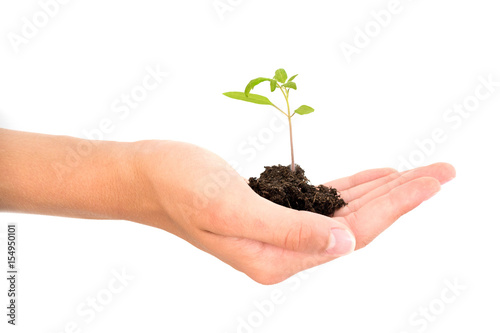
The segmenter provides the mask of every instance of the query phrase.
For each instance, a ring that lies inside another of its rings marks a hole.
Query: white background
[[[347,60],[341,49],[342,42],[354,45],[358,29],[377,28],[370,12],[386,9],[390,1],[308,1],[222,0],[233,9],[219,15],[212,0],[170,1],[68,1],[37,33],[16,49],[8,38],[22,33],[23,26],[41,11],[40,2],[24,0],[0,3],[0,127],[18,130],[85,137],[84,132],[98,128],[100,120],[110,118],[115,126],[105,140],[175,139],[200,145],[235,163],[244,177],[258,175],[265,165],[290,163],[287,132],[274,133],[254,159],[240,152],[251,137],[258,137],[278,113],[271,108],[230,100],[222,92],[242,89],[251,78],[271,75],[280,67],[297,76],[298,91],[292,93],[292,105],[311,104],[317,111],[309,116],[293,117],[297,159],[315,185],[373,167],[399,167],[401,158],[413,158],[415,166],[444,160],[455,165],[458,177],[433,198],[402,218],[365,249],[275,286],[261,286],[227,265],[163,231],[124,221],[94,221],[16,214],[1,214],[0,230],[5,233],[7,221],[19,223],[19,325],[7,331],[59,333],[72,332],[237,332],[242,320],[252,324],[239,332],[499,332],[499,269],[498,162],[500,86],[466,118],[444,119],[448,109],[474,95],[480,76],[500,82],[500,60],[498,4],[490,0],[459,1],[401,0],[399,11],[381,31],[372,30],[369,44]],[[142,82],[148,66],[168,72],[168,77],[122,120],[112,111],[112,103]],[[103,296],[114,271],[124,270],[135,278],[91,319],[76,312],[90,297]],[[428,140],[437,127],[445,131],[445,142],[427,144],[426,155],[415,143]],[[449,304],[440,300],[442,292],[449,296],[446,280],[466,286]],[[6,284],[0,282],[1,332],[6,331]],[[418,325],[411,321],[417,310],[430,307],[438,314]],[[268,301],[273,293],[283,293],[282,302],[264,312],[254,304]],[[263,86],[255,91],[282,103]],[[5,261],[5,241],[0,239],[1,257]]]

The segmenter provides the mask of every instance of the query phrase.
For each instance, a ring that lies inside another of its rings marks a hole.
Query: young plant
[[[275,108],[288,118],[290,139],[291,155],[291,169],[294,173],[295,168],[292,129],[292,117],[296,114],[303,115],[311,113],[315,110],[307,105],[302,105],[292,113],[290,109],[289,97],[290,89],[297,90],[297,85],[293,81],[297,76],[298,74],[288,78],[285,69],[279,69],[275,73],[275,75],[272,79],[260,77],[250,81],[246,87],[244,92],[228,92],[223,94],[226,96],[235,99],[262,105],[269,105]],[[272,93],[278,88],[280,89],[286,101],[287,108],[287,112],[285,112],[270,101],[267,97],[260,95],[249,93],[253,88],[263,82],[270,82],[270,88]]]

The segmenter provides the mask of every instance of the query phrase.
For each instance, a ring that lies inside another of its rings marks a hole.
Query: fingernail
[[[352,233],[344,229],[331,229],[331,232],[329,244],[327,251],[328,254],[343,256],[349,254],[354,251],[355,246],[356,242],[354,237]]]

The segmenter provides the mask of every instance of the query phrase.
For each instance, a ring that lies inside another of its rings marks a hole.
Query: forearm
[[[138,190],[137,173],[134,159],[136,144],[105,141],[91,141],[63,136],[55,136],[29,133],[0,129],[0,211],[18,212],[84,218],[109,219],[134,219],[135,212],[142,211],[144,203]]]

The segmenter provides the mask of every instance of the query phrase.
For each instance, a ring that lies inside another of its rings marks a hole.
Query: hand
[[[189,144],[167,141],[143,141],[137,150],[137,167],[142,198],[151,208],[130,219],[164,229],[184,239],[200,249],[213,255],[262,284],[272,284],[280,282],[302,270],[327,262],[365,246],[401,216],[416,207],[439,191],[441,185],[456,176],[453,166],[441,163],[401,173],[391,169],[380,169],[370,170],[325,184],[337,188],[349,205],[336,212],[333,218],[303,211],[297,211],[277,205],[255,194],[243,179],[223,160],[213,153]]]
[[[349,204],[334,213],[334,219],[349,227],[356,236],[357,243],[356,250],[364,247],[399,218],[436,194],[442,185],[456,177],[455,169],[448,163],[437,163],[432,165],[418,168],[400,173],[393,169],[379,169],[369,170],[325,184],[338,189],[342,198]]]
[[[442,184],[456,176],[453,167],[442,163],[401,173],[391,169],[370,170],[326,184],[337,188],[349,205],[336,212],[333,218],[304,211],[297,211],[277,205],[255,194],[243,179],[223,160],[214,154],[193,145],[169,141],[146,141],[131,143],[104,141],[90,141],[63,136],[55,136],[0,129],[0,200],[0,211],[41,214],[94,219],[124,219],[146,224],[167,230],[243,272],[256,281],[265,284],[278,283],[302,270],[327,262],[365,246],[402,215],[414,208],[437,192]]]

